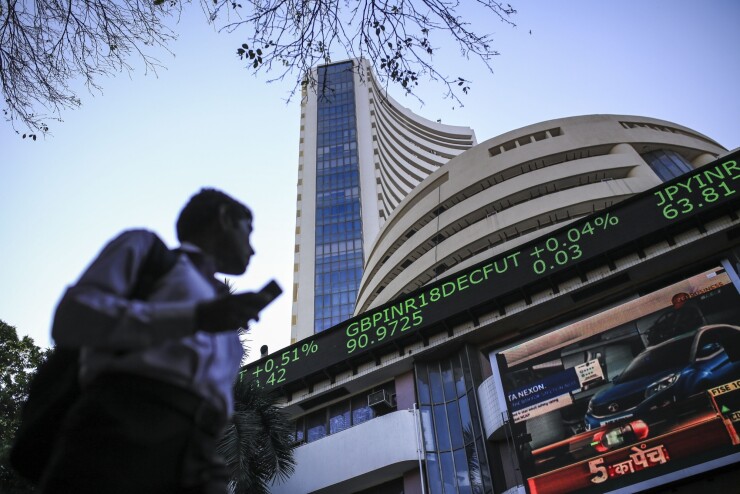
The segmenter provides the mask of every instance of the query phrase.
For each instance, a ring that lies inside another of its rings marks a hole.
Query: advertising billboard
[[[525,485],[531,494],[586,493],[607,492],[740,452],[740,295],[723,268],[717,267],[555,330],[497,354],[511,424]]]

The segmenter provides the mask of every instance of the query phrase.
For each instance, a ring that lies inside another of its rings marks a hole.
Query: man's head
[[[188,242],[196,245],[215,260],[217,271],[226,274],[243,274],[254,251],[249,240],[252,229],[252,213],[246,206],[220,191],[213,189],[203,189],[192,197],[182,210],[177,221],[176,229],[180,242]]]
[[[675,294],[672,298],[672,304],[675,309],[679,309],[683,307],[688,300],[690,299],[690,295],[686,293],[677,293],[679,294]]]

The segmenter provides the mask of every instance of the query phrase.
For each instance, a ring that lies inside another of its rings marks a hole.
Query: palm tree
[[[235,383],[235,411],[232,420],[219,444],[218,450],[225,460],[231,472],[229,487],[229,494],[268,494],[270,483],[287,479],[294,472],[295,462],[293,456],[293,440],[294,426],[282,409],[275,405],[275,395],[258,388],[252,381]]]
[[[237,379],[234,388],[235,410],[230,424],[227,428],[218,446],[218,452],[225,459],[231,474],[229,494],[269,494],[269,484],[286,479],[294,472],[295,462],[293,456],[295,427],[287,415],[275,404],[276,396],[256,386],[254,382]],[[235,289],[233,282],[225,277],[224,282],[230,293],[234,293]],[[243,338],[248,332],[248,328],[240,328],[240,334]]]

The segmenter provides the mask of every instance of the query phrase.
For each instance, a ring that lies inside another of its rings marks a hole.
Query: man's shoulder
[[[153,231],[141,228],[135,229],[128,229],[120,233],[106,244],[98,256],[98,260],[115,259],[128,259],[136,265],[152,255],[156,257],[169,256],[171,251],[160,237]]]
[[[114,240],[119,239],[142,240],[146,241],[150,241],[155,238],[159,239],[159,235],[153,231],[143,228],[133,228],[124,230],[115,237]]]
[[[168,249],[158,234],[150,230],[142,228],[128,229],[121,232],[108,243],[108,247],[116,247],[123,248],[130,247],[148,250],[153,246],[160,248]]]

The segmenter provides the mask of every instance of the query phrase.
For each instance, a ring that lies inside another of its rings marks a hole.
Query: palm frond
[[[231,472],[230,492],[234,494],[269,494],[269,486],[276,481],[284,481],[294,472],[295,466],[293,455],[293,426],[287,415],[275,403],[275,395],[258,388],[255,383],[251,382],[238,382],[235,386],[235,411],[230,424],[219,444],[218,451],[224,458]]]

